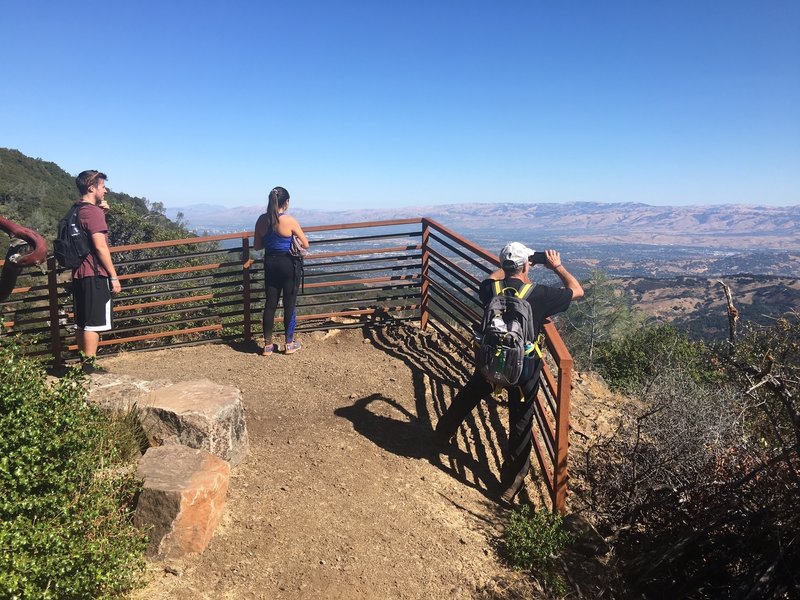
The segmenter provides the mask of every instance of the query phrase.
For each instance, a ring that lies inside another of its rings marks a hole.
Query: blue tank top
[[[292,240],[292,236],[284,236],[280,234],[275,230],[269,230],[263,238],[263,245],[266,255],[288,254],[290,251]]]

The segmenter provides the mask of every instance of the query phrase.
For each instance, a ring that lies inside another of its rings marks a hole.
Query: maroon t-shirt
[[[91,236],[95,233],[103,233],[106,237],[106,242],[108,242],[108,227],[103,209],[89,203],[81,202],[80,204],[79,219],[81,227],[87,232],[90,238],[90,243],[94,249],[94,245],[91,242]],[[80,266],[73,271],[73,279],[79,279],[96,275],[108,277],[111,275],[105,269],[93,250],[84,260]]]

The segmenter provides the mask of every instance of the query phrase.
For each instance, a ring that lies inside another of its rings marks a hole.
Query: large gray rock
[[[150,448],[140,460],[137,474],[144,482],[134,515],[134,524],[148,533],[150,540],[147,555],[162,558],[176,558],[189,553],[202,553],[210,541],[214,531],[221,519],[226,500],[230,470],[230,465],[225,461],[203,450],[192,449],[182,445],[171,445],[154,448]]]
[[[92,374],[89,379],[91,384],[89,388],[88,400],[107,410],[115,412],[127,412],[139,403],[146,395],[155,390],[171,385],[171,380],[155,380],[151,381],[138,379],[130,376],[108,373],[106,374]]]
[[[179,444],[198,449],[203,449],[229,462],[233,466],[239,464],[247,453],[248,439],[241,393],[236,387],[220,385],[206,379],[179,383],[152,391],[139,401],[138,407],[141,412],[141,424],[152,445]]]

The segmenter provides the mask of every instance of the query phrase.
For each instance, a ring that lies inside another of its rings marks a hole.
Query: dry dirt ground
[[[135,598],[278,598],[543,598],[529,577],[506,568],[498,557],[497,542],[508,514],[496,504],[493,493],[505,438],[505,412],[502,403],[482,403],[460,432],[456,446],[440,451],[433,442],[431,430],[468,370],[452,360],[444,343],[411,327],[400,325],[377,329],[345,329],[302,335],[303,350],[293,355],[259,356],[254,347],[217,344],[122,355],[101,361],[112,372],[147,379],[191,380],[203,378],[238,387],[243,393],[250,443],[249,456],[232,473],[224,518],[204,554],[148,565],[150,585]],[[593,416],[577,406],[583,436],[598,427]],[[535,483],[528,484],[521,501],[543,502]]]

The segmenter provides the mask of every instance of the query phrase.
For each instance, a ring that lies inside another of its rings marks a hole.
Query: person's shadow
[[[468,416],[453,443],[446,445],[437,442],[433,432],[436,421],[440,418],[453,395],[471,373],[471,367],[454,355],[451,349],[437,339],[420,333],[416,328],[401,324],[390,324],[379,328],[365,328],[366,336],[375,346],[390,355],[403,361],[411,370],[414,390],[415,413],[380,392],[356,399],[352,405],[335,409],[335,415],[348,419],[353,425],[354,429],[380,447],[399,456],[426,460],[451,475],[463,484],[479,490],[487,497],[496,499],[499,489],[499,481],[491,467],[493,463],[498,469],[502,461],[502,448],[507,443],[506,432],[494,400],[483,402]]]

